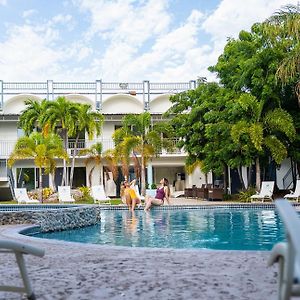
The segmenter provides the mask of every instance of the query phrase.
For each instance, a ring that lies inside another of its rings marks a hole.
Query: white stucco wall
[[[169,95],[165,94],[167,95],[162,95],[150,101],[150,112],[155,113],[163,113],[167,111],[171,106],[171,102],[169,100],[170,95]]]
[[[17,139],[17,122],[10,121],[12,122],[0,122],[0,141],[13,141]]]
[[[25,94],[21,94],[7,100],[4,102],[3,111],[4,114],[17,114],[21,113],[21,111],[25,109],[25,105],[24,101],[28,99],[36,100],[40,101],[43,100],[39,97],[33,95]]]
[[[142,101],[131,95],[118,94],[104,100],[102,104],[102,113],[108,113],[117,114],[122,113],[126,114],[131,113],[142,113],[143,111],[143,105]]]

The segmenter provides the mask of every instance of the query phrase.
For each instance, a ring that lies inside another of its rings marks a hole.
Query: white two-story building
[[[99,142],[103,143],[103,151],[113,148],[112,133],[120,127],[122,118],[125,114],[134,113],[138,114],[147,111],[151,113],[153,123],[162,120],[163,114],[171,105],[169,98],[172,94],[187,90],[196,88],[196,81],[176,83],[154,83],[147,81],[132,83],[103,82],[99,80],[92,82],[55,82],[51,80],[44,82],[5,82],[0,80],[0,186],[3,192],[0,199],[7,199],[10,187],[26,187],[28,190],[38,188],[38,172],[32,160],[18,160],[10,171],[7,167],[7,160],[16,143],[17,139],[23,135],[23,131],[18,126],[19,116],[25,108],[24,100],[33,99],[40,101],[44,99],[51,101],[60,96],[64,96],[71,101],[90,104],[93,109],[102,113],[105,119],[101,136],[89,141],[87,136],[83,136],[79,142],[79,148],[89,147],[94,143]],[[205,176],[198,169],[191,176],[185,173],[185,153],[179,148],[176,152],[169,153],[163,150],[159,157],[153,159],[148,163],[146,175],[148,184],[158,183],[161,177],[167,177],[174,190],[182,190],[186,187],[190,187],[194,185],[201,186],[205,181]],[[103,181],[110,196],[117,196],[122,175],[115,184],[110,173],[106,172],[102,165],[93,170],[92,184],[99,184],[99,180]],[[86,164],[86,157],[77,156],[73,187],[85,186],[89,184],[88,176],[93,164]],[[43,175],[43,186],[59,185],[62,174],[62,162],[58,161],[54,182],[51,181],[51,176]],[[74,140],[69,139],[69,150],[70,156],[74,147]],[[131,177],[135,177],[131,168]]]

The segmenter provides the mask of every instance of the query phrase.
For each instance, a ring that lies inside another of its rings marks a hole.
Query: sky
[[[298,0],[127,0],[0,0],[0,80],[7,81],[94,81],[101,78],[105,82],[141,82],[146,79],[155,82],[185,82],[206,76],[209,81],[215,80],[215,75],[206,70],[210,66],[216,64],[218,58],[222,53],[228,37],[236,38],[241,30],[250,30],[252,23],[263,21],[286,4],[297,4]]]

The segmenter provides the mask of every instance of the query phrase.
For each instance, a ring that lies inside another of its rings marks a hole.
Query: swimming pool
[[[77,229],[64,231],[34,234],[35,237],[61,240],[85,243],[137,247],[195,249],[246,250],[270,250],[275,243],[284,240],[284,233],[283,226],[276,212],[272,209],[239,209],[220,208],[214,209],[172,210],[153,210],[148,213],[141,211],[136,211],[133,215],[126,210],[101,210],[101,223],[96,225]]]

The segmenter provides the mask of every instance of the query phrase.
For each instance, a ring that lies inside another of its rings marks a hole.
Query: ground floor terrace
[[[270,267],[266,266],[270,251],[248,251],[186,250],[120,247],[85,244],[39,239],[18,234],[19,231],[29,225],[5,225],[0,227],[0,239],[11,239],[45,249],[46,253],[42,259],[26,255],[26,261],[29,273],[37,299],[154,299],[277,299],[277,265]],[[13,255],[1,254],[0,260],[1,277],[1,283],[20,284],[17,266]],[[180,198],[171,200],[173,205],[189,205],[200,204],[197,200]],[[17,295],[0,292],[0,299],[19,299]],[[207,202],[201,201],[201,204],[214,205],[222,202]]]

